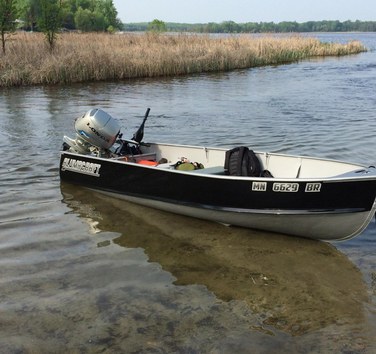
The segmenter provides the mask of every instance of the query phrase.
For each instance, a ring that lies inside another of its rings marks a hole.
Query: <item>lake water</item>
[[[64,86],[2,89],[0,97],[0,148],[1,158],[0,181],[0,353],[7,353],[288,353],[376,353],[376,226],[374,220],[362,235],[350,241],[331,244],[220,225],[160,212],[113,199],[60,182],[58,172],[59,152],[64,134],[73,136],[73,119],[94,107],[101,107],[120,121],[126,136],[131,137],[141,121],[147,107],[152,108],[145,131],[145,140],[215,146],[249,145],[252,149],[319,156],[376,165],[375,146],[376,120],[376,34],[319,34],[323,40],[346,41],[359,38],[371,51],[363,54],[338,58],[313,59],[287,65],[243,70],[226,73],[173,78]]]

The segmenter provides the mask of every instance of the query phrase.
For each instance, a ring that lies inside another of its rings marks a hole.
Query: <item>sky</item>
[[[167,22],[190,23],[201,23],[231,21],[238,23],[253,22],[272,22],[293,21],[300,22],[330,20],[338,20],[342,22],[347,20],[376,21],[376,0],[112,0],[117,10],[119,19],[124,23],[137,22],[150,22],[155,19]]]

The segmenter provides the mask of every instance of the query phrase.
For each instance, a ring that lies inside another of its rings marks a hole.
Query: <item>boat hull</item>
[[[339,178],[287,179],[242,177],[179,171],[147,166],[67,152],[61,152],[60,171],[61,180],[94,189],[110,195],[143,205],[179,214],[245,227],[322,240],[343,240],[356,236],[366,228],[375,213],[376,177],[373,172],[360,177],[355,173]]]

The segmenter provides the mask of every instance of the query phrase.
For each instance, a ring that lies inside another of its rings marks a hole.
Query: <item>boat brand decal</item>
[[[267,182],[258,182],[254,181],[253,183],[252,181],[252,191],[258,191],[262,192],[266,191],[267,187]]]
[[[90,124],[88,121],[87,125],[90,130],[96,135],[103,140],[108,143],[110,142],[109,138],[108,138],[103,135],[97,130],[94,127],[90,126]]]
[[[74,159],[68,158],[64,158],[61,169],[63,171],[67,170],[70,171],[89,175],[91,176],[100,177],[100,173],[99,173],[101,166],[101,164],[93,163]]]
[[[271,189],[275,192],[298,192],[299,188],[299,184],[297,183],[273,183],[273,188]]]
[[[307,183],[306,185],[305,192],[320,192],[321,190],[321,183]]]

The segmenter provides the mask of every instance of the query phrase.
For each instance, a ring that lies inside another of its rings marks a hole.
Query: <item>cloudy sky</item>
[[[196,23],[221,22],[230,20],[238,23],[251,22],[270,22],[293,21],[300,22],[326,20],[337,20],[341,21],[352,20],[367,20],[376,21],[376,0],[112,0],[118,12],[118,16],[124,23],[135,22],[149,22],[156,18],[165,22]]]

